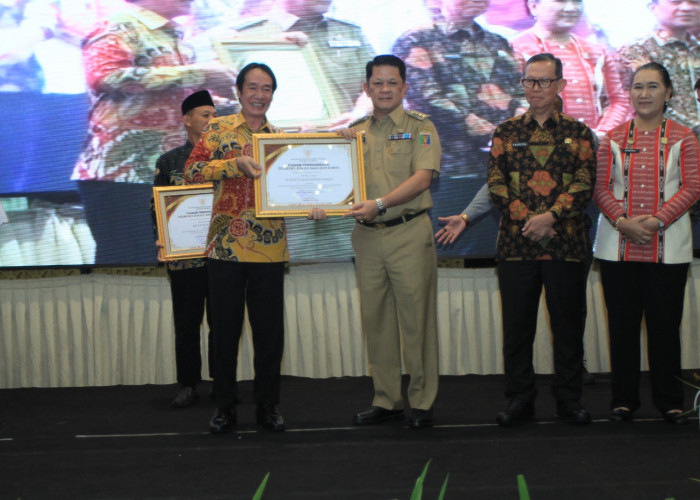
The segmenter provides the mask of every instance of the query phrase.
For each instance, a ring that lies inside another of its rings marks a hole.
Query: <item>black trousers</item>
[[[279,404],[281,364],[284,344],[284,263],[242,263],[209,259],[207,263],[209,287],[214,362],[213,366],[214,390],[218,407],[236,404],[236,375],[239,346],[246,304],[251,327],[254,352],[254,393],[257,404]]]
[[[202,368],[200,330],[206,307],[209,326],[208,356],[211,376],[212,350],[210,303],[207,299],[208,293],[208,279],[206,267],[199,267],[174,271],[168,270],[172,298],[175,329],[175,341],[177,382],[185,386],[193,387],[200,381]]]
[[[553,335],[554,373],[552,385],[552,393],[562,407],[580,400],[582,389],[583,347],[583,320],[582,311],[585,294],[586,263],[558,261],[499,261],[497,268],[502,307],[504,365],[507,382],[506,397],[532,401],[536,397],[535,376],[533,362],[533,345],[535,337],[539,303],[543,285]]]
[[[612,374],[612,393],[611,408],[625,406],[634,411],[640,407],[639,389],[641,349],[640,344],[640,327],[643,314],[645,319],[647,334],[648,353],[653,403],[662,414],[670,410],[683,408],[683,388],[681,380],[680,326],[682,318],[685,289],[689,264],[665,264],[634,262],[615,262],[600,260],[601,277],[608,316]]]

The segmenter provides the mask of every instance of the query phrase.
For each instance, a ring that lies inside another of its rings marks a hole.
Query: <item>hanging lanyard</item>
[[[629,175],[631,160],[631,154],[638,151],[631,147],[635,144],[634,132],[635,128],[635,122],[631,119],[628,132],[626,148],[622,150],[624,155],[623,168],[623,203],[624,213],[628,215],[629,201],[629,188],[630,186]],[[657,210],[660,210],[663,205],[664,200],[665,180],[665,168],[666,148],[668,141],[666,136],[667,132],[667,119],[664,118],[661,125],[657,159],[658,171],[659,198]],[[657,261],[662,263],[663,249],[663,229],[660,229],[657,233],[658,244]],[[623,260],[627,243],[624,235],[620,233],[621,238],[620,251],[620,260]]]
[[[665,183],[665,168],[666,148],[668,140],[666,136],[666,131],[667,121],[665,118],[662,123],[659,143],[658,164],[659,186],[659,198],[657,207],[657,211],[662,208],[665,196],[664,197]],[[664,229],[662,228],[657,231],[657,263],[663,263],[664,236]]]

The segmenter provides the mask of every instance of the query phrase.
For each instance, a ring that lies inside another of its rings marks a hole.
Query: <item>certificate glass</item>
[[[212,209],[213,195],[213,184],[205,184],[178,186],[157,186],[153,188],[158,237],[163,246],[160,250],[161,260],[168,261],[200,257],[204,255]]]
[[[278,82],[284,82],[275,90],[274,103],[267,114],[267,118],[276,126],[288,130],[299,130],[301,126],[317,129],[327,127],[331,124],[340,112],[329,83],[309,43],[303,47],[291,42],[273,42],[250,38],[244,39],[217,40],[215,44],[220,60],[236,71],[251,62],[265,63],[273,69]]]
[[[335,133],[317,134],[253,134],[253,157],[262,167],[262,175],[255,180],[255,193],[256,213],[257,217],[277,217],[306,216],[312,208],[323,208],[328,215],[342,215],[354,204],[366,199],[366,195],[362,148],[362,141],[355,138],[348,140]]]

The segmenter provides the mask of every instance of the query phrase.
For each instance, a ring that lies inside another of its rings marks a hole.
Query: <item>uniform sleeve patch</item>
[[[427,132],[419,132],[418,140],[420,145],[424,147],[429,147],[431,144],[431,134]]]

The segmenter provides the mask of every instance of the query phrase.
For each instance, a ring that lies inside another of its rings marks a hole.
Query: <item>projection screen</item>
[[[137,53],[129,64],[112,63],[114,52],[127,50],[116,42],[94,49],[95,32],[118,34],[125,27],[115,20],[139,7],[140,0],[13,0],[0,2],[0,99],[3,112],[0,136],[0,267],[143,265],[156,264],[155,238],[149,205],[156,158],[167,150],[185,143],[179,106],[182,95],[204,88],[190,72],[164,84],[173,74],[147,72],[170,65],[228,66],[234,72],[250,61],[268,63],[276,73],[279,85],[269,112],[270,122],[288,131],[329,131],[371,111],[363,92],[364,64],[375,54],[394,53],[407,60],[409,91],[404,106],[431,115],[443,143],[442,173],[431,187],[435,205],[430,215],[437,231],[437,217],[460,213],[485,182],[492,127],[526,108],[519,82],[521,66],[539,42],[522,38],[535,22],[522,0],[463,1],[399,0],[194,0],[187,15],[174,16],[168,26],[179,40],[178,53]],[[619,48],[653,35],[657,14],[642,0],[587,0],[574,3],[583,11],[571,32],[576,55],[591,64],[587,73],[591,94],[564,94],[564,112],[579,113],[594,130],[609,107],[621,100],[609,77]],[[341,261],[353,258],[349,235],[353,221],[337,217],[318,222],[292,217],[286,220],[292,262]],[[491,258],[494,252],[498,214],[492,209],[476,219],[454,245],[438,249],[439,258]],[[449,19],[451,9],[472,10],[477,26],[462,37]],[[304,4],[325,18],[306,25],[290,12]],[[236,98],[216,100],[220,115],[237,111]],[[618,123],[628,118],[629,110],[616,114]],[[160,134],[164,129],[176,131],[166,140]],[[616,80],[625,86],[621,64]],[[688,94],[693,81],[680,82]],[[110,147],[96,148],[96,141],[107,141]],[[557,50],[552,44],[542,42],[541,49]],[[99,251],[101,243],[111,248],[107,255]],[[159,0],[166,8],[170,0]],[[142,107],[135,113],[132,103]]]

